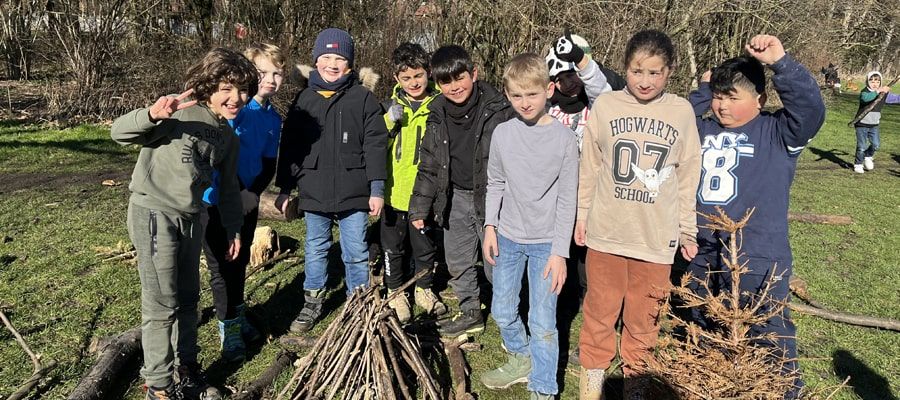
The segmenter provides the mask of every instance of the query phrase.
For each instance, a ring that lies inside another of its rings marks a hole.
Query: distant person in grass
[[[486,387],[494,389],[506,388],[514,384],[527,382],[531,399],[553,399],[558,392],[557,377],[559,350],[559,340],[556,322],[558,296],[565,282],[576,209],[578,177],[578,155],[576,139],[571,130],[546,112],[546,102],[555,93],[544,59],[536,54],[526,53],[512,58],[503,75],[505,93],[518,117],[498,125],[493,134],[489,159],[483,249],[487,261],[494,266],[492,312],[508,354],[508,361],[498,368],[483,374],[481,380]],[[519,303],[522,290],[523,276],[528,278],[528,332],[519,316]]]
[[[437,251],[433,217],[424,222],[430,229],[416,229],[409,218],[409,204],[417,174],[422,142],[426,134],[426,122],[430,113],[429,106],[442,92],[430,78],[429,55],[419,44],[403,43],[392,52],[392,60],[396,84],[393,89],[391,99],[385,103],[385,122],[388,129],[389,145],[387,168],[389,172],[385,188],[385,206],[380,225],[380,236],[385,255],[385,283],[389,291],[395,291],[409,278],[422,271],[429,271],[415,283],[414,302],[429,314],[444,315],[448,309],[432,290],[432,280]],[[409,301],[405,293],[394,298],[389,304],[396,312],[401,322],[407,322],[412,316]],[[409,271],[410,257],[415,271]]]
[[[204,248],[207,266],[210,272],[210,285],[217,316],[222,357],[227,361],[240,361],[245,357],[246,342],[261,339],[260,333],[250,324],[245,315],[244,291],[246,268],[250,259],[250,250],[254,235],[259,211],[259,198],[274,177],[282,119],[270,101],[281,86],[285,61],[280,49],[272,44],[258,44],[248,47],[243,54],[254,63],[259,74],[259,89],[237,116],[229,121],[240,141],[240,148],[237,171],[241,192],[243,219],[241,238],[245,244],[236,259],[229,261],[225,258],[228,247],[227,235],[219,208],[219,178],[217,173],[212,185],[204,194],[204,201],[210,205],[201,219],[204,227]]]
[[[141,286],[141,300],[143,367],[140,372],[147,383],[147,399],[168,399],[182,396],[207,400],[221,398],[220,392],[206,383],[197,358],[200,349],[197,342],[198,304],[200,293],[199,261],[202,242],[201,214],[204,190],[212,185],[214,171],[218,171],[218,203],[224,239],[222,257],[227,261],[237,260],[241,249],[242,201],[238,171],[238,154],[240,143],[228,121],[235,118],[251,96],[255,95],[259,81],[257,69],[245,56],[230,50],[219,48],[211,51],[187,71],[187,90],[179,95],[161,97],[150,107],[135,110],[115,120],[111,129],[111,137],[121,145],[138,144],[141,148],[129,188],[131,192],[127,217],[129,234],[136,249]],[[179,377],[175,386],[175,372]]]
[[[866,74],[866,86],[860,93],[857,117],[876,100],[879,94],[886,92],[886,96],[879,100],[870,111],[854,124],[857,141],[854,164],[854,172],[861,174],[868,170],[874,169],[874,156],[880,145],[880,126],[881,112],[885,104],[900,104],[900,94],[890,93],[891,87],[882,85],[882,74],[877,71],[872,71]]]
[[[789,281],[792,271],[792,255],[788,238],[788,211],[789,193],[800,153],[822,126],[825,115],[825,107],[815,79],[807,69],[787,53],[778,37],[757,34],[744,46],[748,55],[730,59],[703,75],[699,88],[689,96],[697,119],[702,149],[702,174],[697,196],[698,212],[715,215],[720,208],[732,219],[740,219],[748,209],[756,208],[739,240],[743,259],[750,271],[740,281],[741,292],[757,296],[769,279],[775,283],[768,294],[773,302],[789,301]],[[703,228],[706,222],[703,217],[698,217],[699,232],[698,236],[699,252],[690,264],[689,272],[702,280],[709,279],[713,296],[731,289],[729,270],[722,260],[727,245],[732,239],[727,233]],[[788,360],[784,373],[795,373],[797,369],[796,332],[789,310],[785,308],[783,314],[752,330],[753,335],[774,334],[777,338],[776,343],[762,343],[779,348]],[[764,64],[774,72],[772,82],[785,108],[773,112],[761,112],[766,100],[766,82]],[[694,319],[703,326],[713,325],[698,311]],[[703,287],[694,283],[692,289],[700,295],[707,294]],[[709,108],[713,111],[714,119],[701,119]],[[793,390],[785,396],[793,399],[798,394]],[[798,374],[797,391],[802,384]]]

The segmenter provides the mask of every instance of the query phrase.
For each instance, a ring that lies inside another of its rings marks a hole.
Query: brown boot
[[[581,369],[579,391],[579,400],[602,400],[602,390],[605,379],[605,369],[586,369],[582,366]]]

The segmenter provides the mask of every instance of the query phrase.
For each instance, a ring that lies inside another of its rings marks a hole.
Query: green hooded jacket
[[[422,102],[421,106],[414,112],[403,90],[399,84],[395,85],[390,102],[385,102],[385,113],[384,117],[390,137],[388,157],[388,176],[385,187],[385,203],[398,211],[408,211],[410,199],[418,170],[420,146],[424,137],[426,124],[429,113],[429,104],[441,93],[435,82],[429,81],[427,90],[429,94]],[[391,121],[387,111],[394,102],[403,106],[403,116],[401,120],[396,122]]]

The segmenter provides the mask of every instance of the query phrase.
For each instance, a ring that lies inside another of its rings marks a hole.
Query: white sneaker
[[[861,174],[862,174],[865,172],[862,164],[855,164],[854,167],[854,172]]]
[[[864,166],[865,170],[873,170],[874,168],[874,162],[873,157],[865,157],[864,160]]]

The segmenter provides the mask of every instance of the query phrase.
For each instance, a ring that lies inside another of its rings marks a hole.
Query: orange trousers
[[[657,319],[660,309],[671,286],[669,278],[672,265],[652,263],[588,249],[586,261],[587,283],[587,292],[583,305],[584,322],[580,333],[580,361],[585,369],[607,369],[616,355],[616,324],[621,314],[623,325],[621,340],[621,356],[624,361],[625,376],[633,375],[633,367],[648,356],[657,343],[659,328]]]

